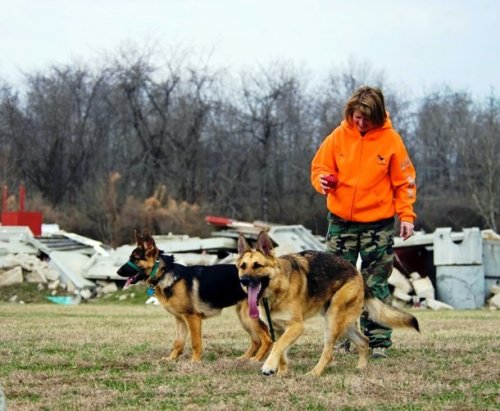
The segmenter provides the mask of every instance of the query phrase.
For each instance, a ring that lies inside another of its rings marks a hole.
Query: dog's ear
[[[241,254],[251,250],[251,248],[243,235],[244,234],[240,234],[238,240],[238,253]]]
[[[141,246],[143,243],[143,239],[142,237],[137,230],[134,230],[135,237],[135,241],[138,246]]]
[[[267,256],[272,255],[273,248],[271,239],[269,237],[265,231],[261,231],[259,234],[257,242],[257,250],[261,252],[265,255]]]
[[[150,250],[151,249],[156,248],[155,242],[153,238],[150,233],[146,230],[145,229],[143,236],[144,247],[146,250]]]

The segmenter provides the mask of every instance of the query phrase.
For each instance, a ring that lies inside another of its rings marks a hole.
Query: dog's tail
[[[368,293],[364,302],[364,310],[368,312],[370,320],[387,327],[394,328],[413,328],[420,332],[418,320],[411,314],[397,308],[384,303],[380,300],[374,297]]]

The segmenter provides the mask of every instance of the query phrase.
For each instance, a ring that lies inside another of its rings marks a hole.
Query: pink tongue
[[[130,286],[131,282],[133,281],[133,277],[129,277],[124,285],[123,289],[125,289]]]
[[[261,287],[248,287],[248,295],[249,313],[250,317],[254,318],[258,318],[259,316],[259,312],[257,304],[257,300],[259,289]]]

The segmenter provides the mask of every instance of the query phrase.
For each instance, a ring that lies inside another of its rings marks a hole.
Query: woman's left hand
[[[414,232],[414,226],[413,224],[409,222],[403,221],[400,225],[400,237],[404,240],[406,240],[412,236]]]

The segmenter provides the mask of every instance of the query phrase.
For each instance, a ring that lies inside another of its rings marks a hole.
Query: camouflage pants
[[[393,261],[394,223],[393,218],[371,223],[360,223],[350,222],[328,213],[327,251],[340,256],[356,265],[359,253],[361,260],[361,272],[368,287],[372,292],[374,296],[385,302],[390,302],[390,293],[387,280],[392,271]],[[369,339],[369,347],[390,347],[392,344],[391,340],[392,330],[367,319],[367,313],[363,313],[360,320],[362,331]]]

